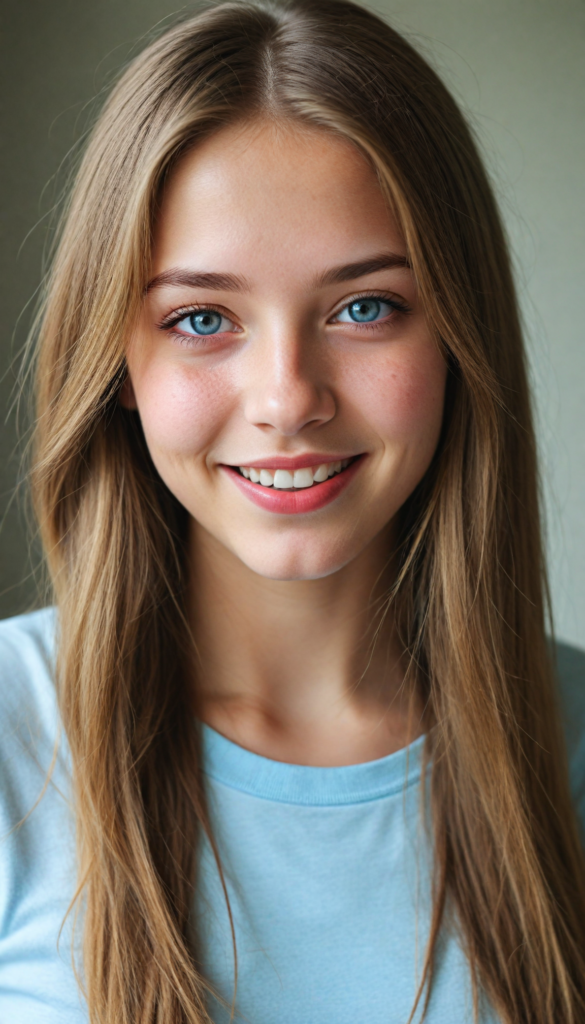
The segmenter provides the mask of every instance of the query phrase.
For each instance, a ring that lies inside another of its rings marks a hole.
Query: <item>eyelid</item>
[[[157,322],[157,327],[162,330],[170,330],[183,319],[193,313],[204,310],[218,313],[230,321],[238,330],[242,329],[235,319],[232,313],[222,306],[218,304],[195,302],[177,308],[164,316]],[[335,311],[329,317],[327,322],[332,323],[339,314],[350,305],[362,298],[379,298],[392,306],[396,312],[407,313],[411,312],[411,308],[406,301],[394,293],[380,289],[363,289],[347,297],[337,307]],[[357,327],[365,326],[356,323]]]
[[[203,311],[215,312],[231,322],[236,328],[241,329],[234,317],[232,313],[220,305],[209,303],[193,303],[180,307],[167,314],[158,321],[157,327],[162,330],[170,330],[180,322],[191,314]]]
[[[364,289],[345,299],[343,301],[330,316],[327,322],[329,323],[334,322],[335,318],[346,308],[355,302],[365,298],[373,298],[382,300],[392,306],[395,312],[408,313],[412,311],[410,305],[403,299],[394,293],[380,289]],[[356,324],[357,327],[366,326],[365,324]]]

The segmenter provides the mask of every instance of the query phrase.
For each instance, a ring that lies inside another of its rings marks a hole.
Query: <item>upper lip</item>
[[[321,453],[308,453],[303,455],[293,456],[277,456],[253,460],[247,460],[232,464],[233,465],[272,470],[281,469],[292,471],[303,468],[316,467],[323,464],[327,464],[357,457],[351,454]]]

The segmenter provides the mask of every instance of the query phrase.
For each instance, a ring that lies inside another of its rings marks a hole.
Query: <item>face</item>
[[[404,243],[367,160],[351,145],[324,132],[260,125],[224,129],[183,158],[166,187],[155,232],[151,280],[127,353],[129,376],[122,402],[138,409],[150,454],[163,481],[192,516],[194,530],[212,537],[256,573],[274,579],[323,578],[348,564],[384,533],[429,466],[439,438],[447,368],[426,322],[405,257]]]

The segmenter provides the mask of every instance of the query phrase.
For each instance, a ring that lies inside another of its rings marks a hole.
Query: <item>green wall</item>
[[[547,511],[551,576],[558,635],[585,647],[585,331],[585,5],[579,0],[380,0],[371,5],[411,38],[437,66],[468,111],[482,144],[502,202],[516,258],[537,402]],[[144,44],[155,25],[172,21],[180,9],[165,0],[25,0],[3,0],[0,28],[2,146],[0,316],[0,401],[8,419],[2,419],[0,439],[0,617],[28,607],[35,601],[35,584],[29,573],[34,557],[26,532],[24,492],[14,494],[18,474],[14,412],[9,409],[15,381],[14,365],[24,339],[50,233],[51,212],[66,181],[69,153],[82,137],[101,94],[123,63]]]

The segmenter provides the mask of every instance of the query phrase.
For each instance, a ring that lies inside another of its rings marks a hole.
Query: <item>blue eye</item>
[[[222,330],[230,330],[233,326],[228,319],[215,310],[209,309],[203,309],[192,313],[178,321],[176,326],[186,333],[201,336],[207,336],[215,334]]]
[[[363,297],[356,300],[346,306],[336,317],[337,321],[347,323],[351,322],[360,324],[371,323],[388,316],[392,311],[394,307],[389,303],[374,297]]]

